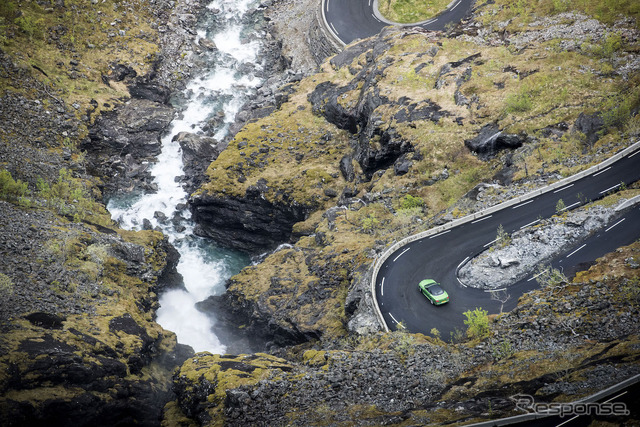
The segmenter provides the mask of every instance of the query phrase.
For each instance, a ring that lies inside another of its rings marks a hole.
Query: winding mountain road
[[[389,25],[418,26],[430,30],[444,30],[446,25],[450,22],[458,22],[465,16],[473,3],[473,0],[453,0],[444,12],[433,18],[423,22],[408,24],[396,24],[385,20],[377,11],[377,0],[322,0],[322,13],[329,28],[337,38],[347,45],[355,40],[372,36],[378,34],[384,27]]]
[[[457,272],[461,265],[490,246],[496,237],[498,226],[502,225],[509,233],[536,223],[540,217],[546,218],[555,214],[557,201],[561,198],[567,207],[573,209],[581,205],[583,200],[595,200],[625,184],[629,184],[640,179],[640,151],[631,151],[617,161],[576,180],[518,203],[490,213],[458,226],[402,245],[386,258],[374,279],[376,298],[384,321],[391,330],[397,329],[400,322],[408,331],[428,334],[432,328],[437,328],[445,340],[456,328],[464,330],[462,313],[477,307],[484,308],[490,313],[499,313],[501,303],[491,299],[491,294],[480,289],[465,287],[457,278]],[[552,262],[553,267],[562,267],[566,275],[573,269],[620,247],[631,243],[640,237],[640,207],[636,206],[624,211],[600,232],[561,255]],[[441,306],[434,306],[418,292],[418,281],[429,277],[441,283],[450,296],[450,302]],[[504,307],[505,312],[514,308],[520,295],[539,286],[531,275],[507,289],[511,297]]]

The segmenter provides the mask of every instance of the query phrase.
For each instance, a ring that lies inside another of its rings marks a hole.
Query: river
[[[197,310],[194,305],[210,296],[223,293],[226,280],[249,263],[249,259],[240,253],[220,248],[210,241],[193,235],[194,225],[185,206],[188,196],[176,178],[184,174],[180,145],[172,140],[174,136],[183,131],[200,134],[211,119],[222,117],[213,130],[208,129],[208,135],[221,141],[228,133],[229,127],[247,98],[263,82],[258,72],[263,68],[260,59],[261,35],[255,32],[256,23],[249,19],[247,12],[258,4],[256,0],[214,0],[208,6],[206,16],[201,19],[197,31],[197,38],[206,38],[215,43],[217,50],[205,53],[208,69],[188,83],[182,101],[176,107],[179,113],[172,123],[170,131],[162,138],[162,151],[151,171],[158,189],[157,193],[116,197],[109,201],[108,208],[113,218],[125,229],[141,229],[145,220],[162,230],[181,255],[177,270],[184,277],[185,289],[171,290],[160,295],[160,308],[157,313],[157,321],[164,328],[176,333],[179,343],[190,345],[194,350],[223,354],[227,348],[212,331],[214,320]],[[161,221],[163,216],[170,221]]]

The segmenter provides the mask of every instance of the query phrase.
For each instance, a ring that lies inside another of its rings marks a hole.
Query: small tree
[[[566,206],[563,200],[561,199],[559,199],[556,205],[556,213],[559,215],[566,210]]]
[[[568,279],[561,270],[553,268],[549,265],[539,265],[536,269],[536,280],[540,286],[547,287],[555,287],[560,285],[564,283],[568,283]]]
[[[504,305],[506,302],[510,300],[511,296],[511,295],[506,292],[506,289],[498,290],[491,292],[491,299],[497,301],[501,303],[500,313],[502,314]]]
[[[464,324],[467,325],[467,336],[471,338],[482,338],[488,336],[489,332],[489,328],[488,313],[486,310],[480,308],[476,308],[472,311],[470,310],[463,313],[465,316]]]
[[[510,244],[512,240],[510,234],[505,231],[501,223],[498,227],[497,231],[496,244],[498,247],[502,248]]]

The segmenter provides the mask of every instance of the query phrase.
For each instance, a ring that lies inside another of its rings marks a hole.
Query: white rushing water
[[[220,249],[210,242],[193,235],[193,224],[190,220],[188,211],[179,211],[177,206],[186,203],[188,196],[176,178],[183,175],[182,153],[178,142],[172,142],[173,137],[181,132],[202,133],[203,126],[214,116],[223,113],[225,118],[213,136],[219,140],[224,138],[235,116],[245,101],[247,95],[261,83],[260,79],[244,70],[260,70],[259,56],[260,41],[244,41],[243,32],[251,30],[243,27],[242,17],[256,1],[252,0],[215,0],[208,7],[210,11],[210,22],[198,30],[198,37],[213,40],[218,50],[209,57],[211,70],[189,82],[185,92],[188,98],[179,116],[172,122],[171,129],[162,139],[162,151],[151,172],[158,189],[157,193],[134,197],[112,198],[108,207],[114,220],[118,221],[122,227],[130,229],[141,229],[145,219],[163,231],[181,255],[177,270],[183,276],[186,290],[171,290],[161,294],[157,320],[162,327],[177,333],[178,342],[192,346],[195,351],[209,351],[213,353],[225,353],[225,347],[212,332],[212,322],[207,316],[196,309],[195,304],[209,296],[224,292],[224,282],[249,262],[238,254]],[[158,221],[162,217],[161,212],[169,220]]]

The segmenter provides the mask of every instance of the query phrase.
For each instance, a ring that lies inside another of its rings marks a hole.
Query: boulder
[[[581,112],[575,122],[573,128],[573,132],[580,132],[585,135],[588,146],[593,146],[600,137],[600,134],[604,126],[604,121],[600,113],[588,114]]]
[[[472,139],[464,141],[466,147],[473,152],[477,154],[480,158],[487,159],[494,157],[499,151],[506,149],[513,149],[521,147],[526,141],[526,136],[513,134],[503,134],[496,124],[487,124],[481,129],[476,137]]]
[[[190,193],[196,190],[206,179],[205,173],[211,162],[217,158],[221,150],[218,143],[214,138],[195,134],[187,132],[181,132],[173,137],[173,142],[178,142],[182,150],[183,169],[187,178],[183,183],[187,192]]]

